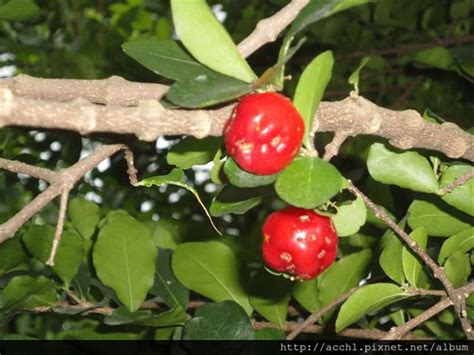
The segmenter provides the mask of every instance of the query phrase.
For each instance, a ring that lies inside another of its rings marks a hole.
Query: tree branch
[[[440,190],[440,195],[443,195],[449,193],[455,189],[456,188],[462,185],[472,178],[474,178],[474,168],[472,168],[472,169],[463,175],[457,178],[457,179]]]
[[[73,186],[64,186],[63,191],[60,198],[60,205],[56,227],[55,233],[53,241],[52,246],[48,260],[47,260],[45,265],[54,266],[55,257],[60,243],[63,230],[65,217],[67,208],[67,204],[70,190]]]
[[[34,199],[20,211],[6,222],[0,225],[0,244],[14,236],[18,229],[52,200],[64,192],[64,186],[69,186],[72,188],[88,171],[92,169],[105,159],[109,157],[124,147],[122,144],[115,144],[113,145],[106,145],[102,146],[97,150],[79,162],[68,168],[58,172],[53,172],[54,176],[51,181],[51,185]]]
[[[13,173],[19,173],[28,175],[35,178],[44,180],[48,182],[52,182],[55,176],[55,173],[49,169],[33,166],[22,162],[0,158],[0,169],[4,169]]]
[[[474,335],[470,324],[465,315],[465,294],[456,292],[452,284],[447,277],[442,267],[441,267],[429,256],[427,252],[423,249],[399,226],[391,218],[385,211],[377,206],[364,194],[350,182],[348,189],[355,195],[363,199],[367,207],[371,209],[374,212],[375,216],[383,221],[401,238],[414,253],[417,254],[432,271],[435,278],[437,278],[443,285],[446,290],[450,300],[452,302],[467,338],[470,340],[474,339]]]
[[[238,45],[238,49],[242,56],[245,58],[266,44],[275,41],[280,33],[296,18],[301,11],[309,2],[309,0],[292,0],[291,2],[274,15],[268,18],[259,21],[254,31]]]
[[[451,298],[445,298],[434,305],[419,315],[407,322],[397,327],[392,328],[388,334],[380,340],[393,340],[400,339],[406,334],[419,325],[423,323],[427,320],[439,313],[448,307],[453,304]],[[468,295],[474,292],[474,282],[458,289],[456,289],[454,293],[458,296],[460,295],[464,298]]]

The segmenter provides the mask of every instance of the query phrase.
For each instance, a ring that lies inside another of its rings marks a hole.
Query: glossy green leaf
[[[474,227],[471,227],[458,233],[453,235],[444,241],[441,247],[438,257],[438,263],[443,266],[445,260],[457,251],[461,251],[463,253],[467,252],[474,248]]]
[[[114,215],[108,219],[107,223],[101,229],[93,251],[93,261],[99,279],[107,286],[114,290],[118,298],[130,312],[135,311],[145,299],[147,293],[153,285],[157,252],[149,231],[144,225],[128,215]]]
[[[35,15],[39,12],[38,6],[31,0],[10,0],[3,4],[0,8],[0,21],[4,20],[7,21],[21,21],[26,20]]]
[[[446,210],[442,209],[432,202],[420,200],[413,201],[408,210],[409,215],[408,222],[409,226],[413,229],[424,226],[427,230],[429,236],[447,237],[462,231],[470,227],[470,225]]]
[[[382,252],[379,259],[379,263],[386,275],[399,284],[403,284],[405,280],[403,269],[402,260],[403,243],[394,232],[389,228],[384,234],[382,238],[384,244]],[[401,225],[403,229],[405,225],[404,221]]]
[[[336,262],[322,275],[319,290],[319,297],[322,305],[326,305],[341,295],[359,284],[362,279],[367,275],[369,265],[372,259],[372,251],[368,249],[355,253],[351,254],[343,258]]]
[[[405,246],[404,245],[402,253],[402,263],[404,274],[406,279],[410,285],[416,288],[428,288],[428,278],[426,274],[423,270],[423,263],[416,255],[412,250]],[[413,240],[424,250],[426,249],[428,240],[428,236],[426,228],[420,227],[411,232],[410,235],[411,239]]]
[[[242,188],[248,188],[255,187],[272,184],[277,178],[280,174],[266,175],[259,175],[253,174],[241,169],[238,165],[232,158],[228,157],[224,164],[224,171],[229,180],[232,185]]]
[[[446,70],[451,70],[455,68],[455,64],[454,59],[449,49],[442,47],[435,47],[431,48],[425,49],[416,53],[413,58],[413,61],[426,66],[433,67]]]
[[[410,296],[402,288],[396,285],[388,283],[379,283],[377,284],[368,285],[358,290],[347,299],[340,309],[336,322],[336,332],[340,332],[350,325],[356,322],[361,318],[369,313],[377,310]]]
[[[249,319],[244,309],[237,303],[230,301],[225,301],[218,303],[209,303],[198,308],[195,313],[195,317],[187,323],[184,329],[184,340],[255,340],[255,332]]]
[[[202,139],[197,139],[193,137],[188,137],[183,140],[171,148],[171,149],[167,155],[167,161],[170,165],[174,165],[182,169],[188,169],[196,165],[206,164],[212,160],[215,154],[222,144],[222,139],[215,137],[209,137]]]
[[[293,100],[293,103],[303,118],[305,125],[305,134],[303,142],[306,147],[311,147],[314,143],[310,141],[309,134],[311,130],[317,109],[322,98],[327,85],[331,78],[334,59],[332,51],[325,51],[314,58],[304,70],[298,82]]]
[[[288,309],[293,283],[290,281],[281,277],[272,275],[265,270],[261,270],[251,281],[250,286],[250,302],[253,308],[266,319],[282,328],[285,326]]]
[[[306,310],[309,312],[313,312],[317,310],[322,306],[319,300],[319,282],[317,278],[313,279],[313,280],[297,282],[293,288],[292,295],[297,302]]]
[[[76,274],[83,259],[85,254],[84,247],[84,241],[78,235],[67,230],[64,230],[61,237],[61,242],[58,248],[54,264],[52,268],[66,285],[67,287]],[[23,236],[23,241],[27,249],[34,257],[44,263],[48,260],[52,247],[55,231],[53,226],[46,225],[42,226],[36,225],[28,229]]]
[[[178,246],[174,252],[172,258],[172,270],[179,281],[185,286],[193,291],[218,302],[226,300],[231,300],[237,303],[244,308],[248,315],[251,313],[252,309],[246,292],[241,281],[240,270],[241,264],[231,249],[222,243],[217,241],[211,241],[209,242],[203,242],[183,243]]]
[[[151,293],[160,297],[167,306],[171,308],[177,306],[185,309],[189,299],[189,290],[182,285],[175,277],[171,269],[171,251],[160,249],[158,252],[158,256],[156,265],[155,280],[154,284],[150,292]]]
[[[189,51],[198,61],[212,69],[223,74],[248,82],[253,81],[256,77],[252,70],[245,60],[243,59],[234,43],[224,27],[216,18],[207,4],[204,0],[196,0],[192,1],[184,0],[171,0],[171,6],[174,24],[177,35],[184,45]],[[212,50],[209,49],[211,44]]]
[[[370,57],[366,56],[367,57],[363,57],[359,65],[355,71],[349,76],[348,80],[349,84],[353,85],[355,90],[356,94],[359,94],[359,82],[360,72],[370,59]]]
[[[331,164],[319,158],[303,157],[297,157],[281,174],[277,179],[275,187],[278,194],[284,201],[294,206],[310,209],[318,206],[326,202],[341,190],[342,182],[342,177],[338,170]]]
[[[13,270],[17,267],[23,263],[28,261],[29,258],[24,249],[20,241],[20,238],[16,237],[11,239],[7,240],[0,245],[0,276],[9,271]]]
[[[43,276],[34,277],[30,276],[16,276],[10,280],[3,290],[2,299],[3,304],[1,308],[1,311],[6,313],[19,308],[32,308],[42,306],[48,306],[52,307],[56,305],[57,301],[57,295],[54,282]]]
[[[455,288],[460,287],[466,283],[471,273],[471,268],[470,261],[468,255],[461,251],[456,251],[448,257],[444,266],[444,270],[448,278],[452,283]]]
[[[358,232],[361,226],[365,224],[367,217],[367,209],[362,199],[359,197],[355,200],[350,202],[346,202],[337,207],[337,213],[331,217],[336,229],[338,237],[343,237],[352,235]]]
[[[426,158],[415,152],[395,153],[388,149],[381,143],[374,143],[370,149],[367,164],[369,172],[373,179],[386,184],[390,184],[420,192],[435,193],[439,190],[436,176],[431,166]]]
[[[442,196],[442,198],[445,202],[470,215],[470,216],[474,216],[474,179],[470,179],[450,192]],[[442,175],[440,181],[440,188],[443,188],[447,185],[453,182],[458,178],[472,170],[472,166],[465,164],[461,165],[454,165],[445,170]]]
[[[79,232],[83,238],[87,239],[91,238],[95,230],[100,218],[100,210],[98,206],[94,203],[81,198],[75,198],[70,201],[68,208],[68,213],[73,225]]]
[[[241,189],[230,186],[225,186],[217,195],[214,199],[210,208],[210,212],[212,216],[221,216],[227,214],[243,214],[252,208],[262,203],[264,197],[272,194],[271,190],[266,190],[257,188],[247,189]]]
[[[173,40],[141,39],[127,42],[122,45],[124,52],[144,66],[157,74],[176,81],[183,80],[190,80],[200,75],[209,73],[211,71],[208,68],[197,62],[190,56]]]
[[[187,108],[201,108],[214,105],[236,99],[252,91],[252,89],[248,83],[217,73],[211,72],[206,74],[202,74],[192,79],[184,80],[174,83],[168,91],[166,97],[173,103],[179,106]]]
[[[181,239],[180,227],[178,221],[171,219],[164,218],[160,218],[158,221],[146,224],[152,233],[152,237],[156,246],[163,249],[170,249],[174,250],[178,244]]]

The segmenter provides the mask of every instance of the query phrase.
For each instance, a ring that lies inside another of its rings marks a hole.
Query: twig
[[[301,11],[309,2],[309,0],[292,0],[291,2],[274,15],[258,22],[255,30],[237,46],[239,51],[244,58],[248,57],[249,55],[253,53],[265,44],[275,41],[280,33],[294,20]]]
[[[67,205],[69,194],[69,192],[72,186],[65,186],[62,193],[61,193],[59,210],[55,233],[53,241],[52,246],[48,260],[47,260],[45,265],[54,266],[55,257],[60,243],[63,230],[65,215],[66,215]]]
[[[423,323],[430,318],[439,313],[448,307],[453,304],[450,298],[445,298],[434,305],[419,315],[407,322],[397,327],[392,328],[388,334],[380,340],[394,340],[399,339],[417,326]],[[468,295],[474,292],[474,282],[455,290],[455,295],[462,295],[462,297],[466,297],[466,293]]]
[[[134,155],[132,151],[128,148],[126,148],[124,157],[127,164],[127,173],[129,177],[130,184],[133,186],[138,186],[137,170],[134,164]]]
[[[328,161],[329,161],[335,156],[339,153],[339,150],[341,146],[345,141],[348,137],[347,133],[343,131],[339,131],[341,132],[336,132],[335,135],[330,143],[326,145],[323,160]]]
[[[439,194],[442,195],[452,192],[454,189],[462,185],[472,178],[474,178],[474,168],[471,169],[471,170],[459,177],[454,181],[451,183],[447,185],[439,191]]]
[[[356,51],[344,56],[345,57],[353,58],[364,57],[370,55],[377,55],[381,56],[388,55],[386,56],[394,55],[396,56],[418,51],[436,46],[440,46],[444,47],[461,44],[474,42],[474,35],[464,35],[466,36],[448,37],[450,38],[438,39],[430,42],[416,43],[406,44],[395,47],[381,49],[377,50],[365,51]]]
[[[14,173],[19,173],[28,175],[35,178],[44,180],[48,182],[52,182],[55,176],[55,172],[45,168],[33,166],[22,162],[0,158],[0,168]]]
[[[88,171],[92,169],[105,159],[109,157],[124,147],[120,144],[113,145],[104,145],[87,157],[68,168],[56,174],[51,185],[28,204],[20,211],[6,222],[0,225],[0,244],[14,236],[17,230],[33,216],[37,213],[51,201],[58,196],[63,193],[64,185],[74,186]]]
[[[355,287],[351,289],[331,302],[324,306],[320,309],[311,314],[305,321],[300,324],[294,329],[291,332],[286,338],[286,340],[292,340],[311,325],[317,321],[321,317],[329,311],[337,306],[341,304],[346,300],[356,291],[366,285],[361,286]]]
[[[456,294],[452,284],[447,277],[443,269],[435,263],[433,259],[399,226],[388,215],[384,210],[378,207],[364,194],[350,182],[348,189],[357,196],[363,199],[367,207],[371,209],[374,212],[375,216],[385,222],[408,246],[413,252],[419,256],[432,271],[435,278],[436,278],[443,284],[460,320],[461,324],[466,335],[469,340],[473,339],[472,327],[470,325],[464,313],[465,305],[465,296],[462,294]]]
[[[344,337],[379,340],[390,333],[381,330],[375,329],[363,329],[347,328],[336,335],[339,337]],[[269,328],[272,329],[277,329],[292,332],[300,327],[300,323],[294,322],[286,322],[283,329],[277,325],[269,322],[259,322],[253,321],[252,323],[255,329],[257,330]],[[321,334],[324,333],[325,327],[320,325],[312,324],[305,328],[302,332],[303,333]],[[425,337],[417,336],[410,334],[406,334],[403,338],[403,340],[432,340],[433,338],[429,337]]]

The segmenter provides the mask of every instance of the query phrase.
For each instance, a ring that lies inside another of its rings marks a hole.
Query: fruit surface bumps
[[[338,238],[333,224],[330,218],[318,214],[314,211],[295,207],[288,208],[274,212],[267,217],[262,228],[262,253],[265,264],[275,271],[286,274],[300,280],[308,280],[317,276],[329,267],[336,258],[338,242]]]
[[[289,99],[277,93],[257,93],[247,95],[241,99],[224,128],[224,137],[226,148],[231,156],[243,170],[260,175],[268,175],[276,173],[284,169],[293,159],[297,154],[301,146],[304,133],[304,121]]]

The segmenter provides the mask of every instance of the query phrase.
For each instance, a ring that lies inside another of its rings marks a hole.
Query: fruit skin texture
[[[275,271],[287,274],[300,280],[308,280],[314,278],[328,268],[336,258],[338,242],[338,238],[333,224],[330,218],[318,214],[314,211],[295,207],[290,207],[274,212],[267,217],[262,228],[263,239],[262,244],[262,253],[265,264]]]
[[[304,121],[289,99],[277,93],[258,93],[247,95],[241,99],[224,128],[224,139],[228,152],[241,168],[252,173],[262,175],[268,175],[276,173],[282,170],[291,162],[298,152],[301,146],[304,133]]]

